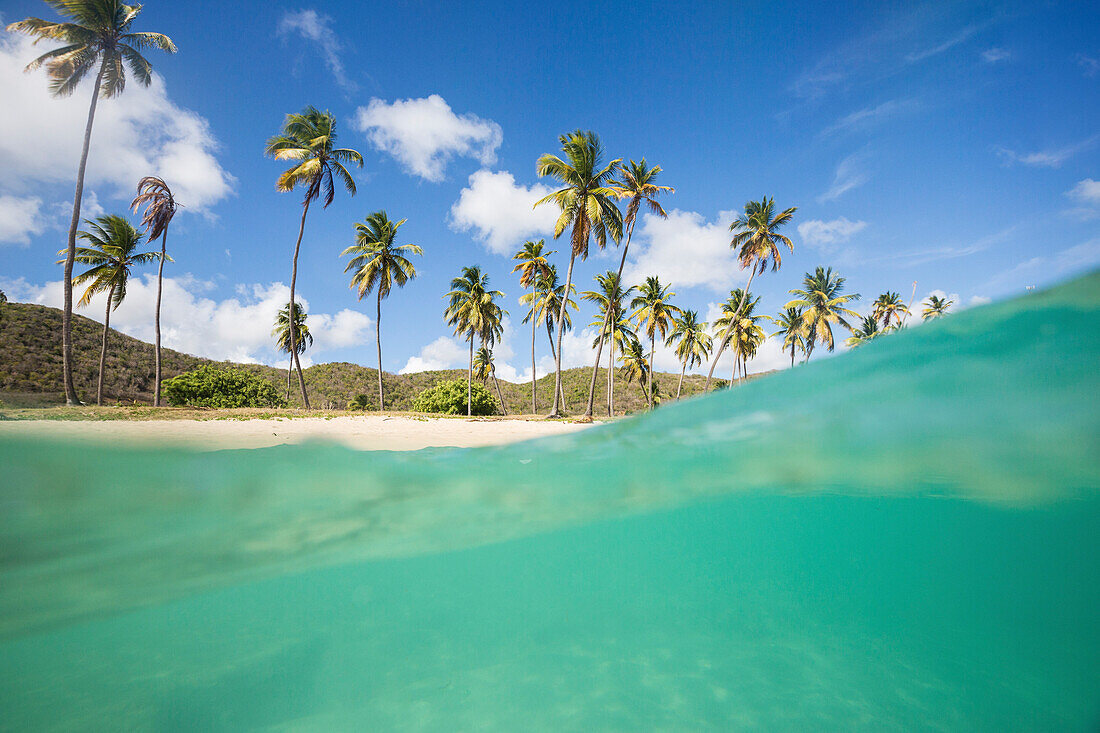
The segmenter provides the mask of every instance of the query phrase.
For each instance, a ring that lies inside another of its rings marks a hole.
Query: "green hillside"
[[[62,313],[57,309],[33,304],[9,303],[3,306],[0,324],[0,399],[9,406],[33,406],[63,403],[60,336]],[[154,376],[153,345],[111,330],[104,390],[110,402],[151,403]],[[377,408],[376,370],[345,362],[318,364],[303,370],[312,406],[339,410],[358,394],[366,394]],[[94,402],[102,324],[75,314],[73,326],[76,389],[83,399]],[[444,370],[401,375],[383,373],[388,410],[410,410],[414,396],[441,380],[466,377],[466,370]],[[163,348],[162,353],[164,378],[169,378],[203,364],[218,363],[243,369],[266,378],[285,392],[288,371],[263,365],[217,362]],[[563,388],[569,413],[582,413],[591,372],[587,367],[563,371]],[[500,381],[500,387],[510,414],[530,413],[530,385]],[[644,397],[637,384],[628,385],[619,377],[615,378],[616,413],[637,411],[645,407]],[[539,411],[548,410],[554,375],[545,375],[538,380]],[[597,386],[596,415],[606,412],[606,371],[601,368]],[[674,393],[679,374],[658,373],[657,384],[662,394]],[[701,390],[704,377],[688,375],[684,381],[683,393],[688,396]],[[292,407],[301,405],[296,379],[289,398]]]

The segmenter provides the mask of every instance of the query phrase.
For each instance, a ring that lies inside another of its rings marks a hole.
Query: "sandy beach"
[[[579,423],[517,420],[439,419],[391,416],[342,416],[327,418],[220,420],[72,421],[36,420],[0,422],[0,436],[38,437],[86,442],[151,446],[174,445],[206,450],[266,447],[315,440],[333,441],[360,450],[416,450],[428,447],[470,447],[502,444],[577,431],[589,426]]]

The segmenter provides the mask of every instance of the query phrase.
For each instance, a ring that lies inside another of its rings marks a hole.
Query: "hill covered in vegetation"
[[[20,303],[6,303],[0,313],[0,400],[9,406],[41,406],[64,403],[61,379],[61,311],[51,307]],[[154,346],[111,329],[104,391],[111,403],[151,403],[154,378]],[[344,361],[314,365],[303,371],[313,406],[340,410],[359,394],[367,395],[369,409],[377,409],[377,370]],[[75,387],[83,400],[94,402],[102,324],[74,313],[73,324]],[[383,373],[388,410],[411,410],[415,396],[445,379],[466,379],[466,370],[458,369],[403,374]],[[263,377],[285,394],[288,370],[262,365],[215,361],[162,348],[163,377],[167,379],[205,364],[218,364],[242,369]],[[589,368],[575,368],[563,371],[563,389],[568,414],[583,413],[591,373]],[[615,387],[616,413],[634,412],[645,408],[645,398],[638,384],[627,384],[617,374]],[[500,386],[509,414],[530,413],[530,383],[516,384],[500,380]],[[539,411],[548,410],[554,379],[552,373],[538,379]],[[601,369],[597,382],[596,415],[606,414],[606,369]],[[674,394],[679,374],[657,373],[657,385],[662,395]],[[684,380],[683,395],[701,392],[704,377],[689,375]],[[295,379],[288,399],[291,407],[302,405]]]

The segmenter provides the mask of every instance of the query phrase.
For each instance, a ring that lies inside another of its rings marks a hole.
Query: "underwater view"
[[[93,454],[56,442],[5,437],[0,449],[0,730],[731,730],[1095,730],[1100,721],[1100,272],[1064,285],[915,328],[852,353],[578,433],[492,448],[362,452],[325,444],[207,452],[104,445]]]

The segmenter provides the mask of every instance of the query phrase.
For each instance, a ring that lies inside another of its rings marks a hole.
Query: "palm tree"
[[[593,344],[598,354],[606,336],[610,335],[608,378],[608,416],[613,414],[613,407],[615,351],[616,344],[622,344],[626,331],[633,337],[633,331],[624,312],[624,302],[635,289],[634,285],[624,290],[621,286],[621,275],[609,270],[595,277],[600,290],[583,291],[582,299],[598,304],[599,310],[597,318],[589,325],[600,329]],[[591,416],[592,387],[590,393],[589,412],[587,416]]]
[[[620,200],[629,199],[623,221],[627,231],[627,237],[623,248],[616,278],[621,279],[639,208],[644,202],[653,214],[662,218],[667,218],[667,214],[656,198],[663,193],[674,193],[674,188],[656,185],[655,180],[662,171],[661,167],[656,165],[650,168],[643,156],[640,162],[629,160],[629,165],[620,164],[618,173],[619,179],[613,187],[615,194]],[[592,418],[596,379],[605,335],[609,333],[608,325],[613,314],[609,311],[604,311],[605,319],[600,328],[596,348],[596,355],[584,417]]]
[[[271,335],[276,337],[276,345],[279,350],[285,352],[289,355],[292,348],[296,348],[299,355],[304,353],[307,347],[313,345],[313,339],[307,324],[307,314],[300,303],[296,303],[294,309],[295,317],[294,332],[298,337],[292,347],[290,321],[290,305],[288,301],[287,306],[279,310]],[[288,367],[286,399],[289,400],[294,359],[290,357]]]
[[[595,133],[578,131],[559,137],[567,162],[552,154],[544,154],[537,160],[537,175],[557,178],[564,187],[536,202],[535,207],[552,201],[562,211],[556,222],[554,237],[558,239],[568,226],[572,225],[570,256],[565,285],[566,292],[572,292],[572,278],[574,262],[578,255],[583,261],[587,258],[590,238],[594,236],[599,247],[604,248],[609,235],[617,243],[622,237],[622,215],[614,201],[616,194],[611,186],[613,169],[622,159],[616,159],[601,169],[603,154],[602,147]],[[560,417],[559,402],[561,391],[561,345],[565,316],[566,300],[563,300],[557,321],[558,345],[555,355],[556,369],[554,402],[549,417]]]
[[[528,302],[532,302],[536,299],[535,292],[541,278],[545,276],[549,269],[548,257],[555,252],[545,250],[545,243],[541,238],[538,242],[526,241],[521,249],[512,258],[518,261],[511,272],[520,272],[520,281],[521,287],[532,290],[531,297]],[[532,414],[537,413],[536,378],[535,341],[537,318],[530,318],[531,326],[531,357],[532,361],[531,396]]]
[[[738,258],[742,269],[751,268],[749,278],[742,292],[747,296],[754,276],[765,271],[770,260],[773,273],[781,268],[781,253],[778,245],[783,244],[793,253],[793,243],[784,235],[780,234],[778,230],[790,222],[797,207],[792,207],[776,214],[774,200],[765,196],[760,202],[750,201],[745,204],[744,213],[731,223],[729,230],[736,233],[730,243],[730,248],[738,250]],[[708,391],[713,372],[729,340],[728,333],[720,338],[704,387],[704,393]]]
[[[341,256],[352,255],[344,272],[353,271],[350,287],[357,288],[360,300],[372,291],[376,291],[376,341],[378,360],[379,411],[384,411],[384,393],[382,377],[382,356],[380,336],[381,303],[389,294],[394,283],[400,288],[416,276],[415,268],[406,255],[422,255],[422,247],[412,244],[394,246],[397,231],[407,220],[403,219],[395,223],[389,219],[385,211],[377,211],[368,216],[364,223],[355,223],[356,243],[342,251]]]
[[[624,378],[628,384],[637,381],[648,402],[649,393],[646,386],[652,383],[650,366],[641,343],[638,338],[627,340],[622,351],[623,373]]]
[[[296,305],[295,295],[298,257],[307,214],[311,203],[323,196],[324,200],[323,208],[327,208],[334,200],[335,192],[334,179],[338,179],[351,195],[356,195],[356,185],[345,165],[350,162],[362,167],[362,157],[356,150],[334,147],[337,138],[335,118],[328,112],[322,112],[309,105],[300,114],[287,114],[282,132],[268,139],[264,153],[279,161],[295,161],[279,178],[275,189],[281,192],[290,192],[300,185],[305,187],[306,192],[302,202],[303,210],[293,255],[289,302]],[[291,351],[297,371],[304,407],[308,410],[310,406],[296,347],[295,319],[291,319]]]
[[[931,295],[925,303],[922,312],[922,321],[925,321],[942,317],[946,314],[948,310],[954,303],[945,297]]]
[[[879,327],[877,316],[873,314],[863,317],[859,328],[854,331],[852,336],[846,339],[845,344],[850,347],[854,348],[870,341],[888,331],[890,329],[883,329]]]
[[[8,300],[6,295],[3,290],[0,290],[0,324],[2,324],[2,318],[3,306],[7,304]]]
[[[451,281],[451,291],[445,296],[449,301],[445,314],[447,324],[454,327],[456,335],[465,334],[470,346],[470,357],[468,379],[468,416],[472,416],[472,387],[474,356],[474,338],[480,335],[483,341],[493,341],[500,332],[502,317],[507,314],[493,301],[497,298],[504,298],[504,293],[497,291],[489,290],[489,277],[476,266],[463,267],[462,275]]]
[[[474,377],[483,383],[487,384],[488,379],[492,378],[500,401],[503,415],[507,416],[506,406],[495,373],[495,366],[492,350],[483,344],[475,354],[473,363]]]
[[[656,337],[659,332],[662,339],[666,337],[672,318],[680,313],[681,309],[669,303],[669,299],[677,294],[669,290],[670,286],[662,286],[657,276],[650,276],[639,289],[639,294],[632,299],[630,306],[635,310],[631,317],[637,320],[640,331],[644,331],[651,341],[649,372],[650,377],[648,393],[649,408],[653,409],[653,388],[652,379]]]
[[[877,319],[881,319],[883,328],[888,328],[892,318],[896,325],[900,325],[904,316],[908,314],[908,308],[900,299],[900,295],[895,292],[889,291],[878,296],[872,306],[872,315]]]
[[[146,176],[139,181],[136,195],[131,204],[131,210],[135,212],[144,204],[145,208],[141,224],[146,228],[148,241],[153,242],[159,237],[161,241],[161,250],[157,281],[157,293],[155,309],[155,373],[154,406],[160,406],[161,376],[161,326],[160,322],[162,295],[163,268],[165,260],[169,259],[166,252],[166,237],[168,228],[178,208],[182,206],[176,202],[169,187],[161,178],[154,176]]]
[[[556,354],[555,342],[553,335],[560,314],[565,307],[563,326],[563,330],[572,330],[572,320],[568,309],[577,310],[577,304],[571,297],[563,301],[566,286],[559,283],[556,265],[550,265],[548,270],[544,272],[534,290],[519,299],[520,303],[530,305],[530,309],[522,322],[527,323],[529,319],[542,320],[545,325],[551,353]],[[557,383],[556,388],[564,410],[565,399],[562,386]],[[574,295],[576,291],[575,287],[570,286],[570,295]]]
[[[782,336],[783,351],[789,350],[791,358],[791,366],[794,366],[796,349],[805,351],[806,347],[807,324],[802,310],[798,308],[787,308],[776,317],[767,318],[780,328],[771,336]]]
[[[50,93],[56,97],[69,97],[91,70],[98,67],[84,133],[64,262],[62,338],[63,381],[67,405],[78,403],[72,377],[72,277],[85,173],[95,112],[99,97],[109,99],[120,95],[126,86],[126,66],[141,85],[148,86],[152,79],[152,65],[141,55],[140,50],[152,47],[173,54],[177,49],[168,37],[159,33],[131,32],[131,26],[142,9],[141,5],[129,6],[115,0],[47,0],[67,21],[58,23],[32,17],[7,25],[8,32],[21,32],[35,37],[35,42],[46,40],[64,44],[38,57],[25,66],[25,71],[34,71],[45,64],[50,81]]]
[[[693,310],[683,310],[674,321],[671,331],[665,345],[671,347],[675,345],[676,354],[682,365],[682,371],[677,385],[676,400],[680,399],[682,383],[687,368],[692,368],[703,363],[708,359],[712,344],[712,338],[706,331],[707,324],[698,320],[698,312]]]
[[[85,221],[90,231],[80,231],[78,236],[89,244],[76,249],[74,261],[83,265],[89,265],[89,269],[73,278],[72,285],[76,286],[89,283],[78,304],[82,307],[87,306],[94,295],[105,292],[108,296],[103,330],[97,387],[97,406],[102,404],[105,364],[111,311],[116,309],[124,302],[131,266],[153,261],[160,256],[155,252],[135,252],[142,242],[142,235],[124,217],[117,215],[108,215]],[[60,250],[59,255],[67,255],[67,250]]]
[[[731,375],[730,388],[738,377],[739,370],[747,377],[747,361],[755,355],[757,349],[765,337],[759,323],[765,316],[753,314],[760,299],[739,288],[731,290],[730,296],[722,306],[722,315],[714,322],[717,332],[724,335],[725,341],[723,346],[733,345],[733,371]]]
[[[860,294],[843,294],[845,278],[833,273],[832,269],[818,266],[814,273],[805,273],[802,288],[788,291],[799,297],[787,303],[784,308],[801,308],[807,325],[806,348],[806,360],[810,358],[816,341],[825,344],[830,352],[834,350],[835,344],[831,324],[836,323],[852,331],[852,327],[844,317],[859,317],[857,313],[845,307],[846,303],[859,300]]]

